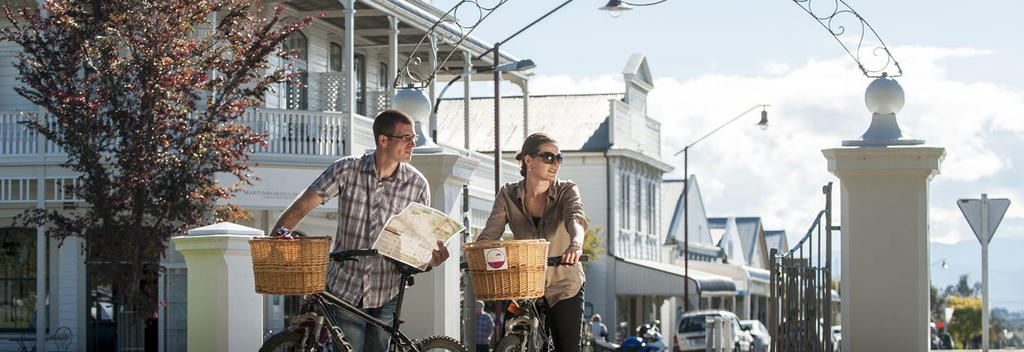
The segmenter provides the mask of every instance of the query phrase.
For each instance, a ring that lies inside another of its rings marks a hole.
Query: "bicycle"
[[[512,300],[508,310],[514,316],[505,322],[504,336],[498,342],[492,352],[535,352],[552,350],[545,317],[536,307],[535,299]],[[569,265],[561,262],[561,256],[547,257],[547,266]],[[580,256],[579,262],[589,262],[589,255],[585,254]],[[463,270],[468,269],[468,264],[464,262],[460,265]]]
[[[447,336],[431,336],[413,341],[400,330],[402,305],[406,288],[413,285],[413,275],[424,272],[405,264],[394,262],[401,275],[401,284],[393,321],[390,325],[363,312],[353,305],[325,291],[304,296],[300,313],[293,318],[293,323],[289,328],[266,339],[259,351],[263,352],[282,351],[305,351],[309,352],[323,350],[331,342],[342,351],[353,351],[352,346],[344,339],[344,335],[330,313],[329,306],[337,306],[357,316],[368,323],[385,330],[391,337],[388,351],[412,351],[419,352],[432,350],[462,352],[469,352],[459,341]],[[331,259],[337,261],[354,260],[361,256],[378,256],[377,249],[336,251],[330,253]]]

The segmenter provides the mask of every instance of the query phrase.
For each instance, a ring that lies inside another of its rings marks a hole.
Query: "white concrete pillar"
[[[396,16],[388,15],[389,26],[388,29],[388,64],[389,70],[386,74],[390,75],[389,80],[390,84],[386,87],[387,91],[386,95],[390,101],[396,94],[395,87],[398,83],[399,77],[395,74],[399,71],[398,64],[399,55],[398,50],[398,45],[399,41],[398,36],[400,32],[398,28],[400,21]]]
[[[223,222],[190,230],[189,235],[172,238],[176,249],[183,254],[187,268],[187,334],[189,351],[257,351],[263,342],[263,296],[255,292],[251,255],[248,240],[255,236],[264,236],[263,231],[231,223]]]
[[[355,10],[354,8],[355,0],[343,0],[342,3],[344,7],[343,11],[345,20],[344,25],[344,32],[342,61],[343,71],[346,76],[343,89],[344,110],[346,123],[344,150],[345,155],[353,155],[359,151],[353,147],[356,136],[353,116],[357,111],[356,106],[355,83],[354,58],[355,53],[354,36]]]
[[[449,240],[447,247],[451,257],[442,265],[427,273],[420,274],[415,277],[416,285],[407,291],[403,305],[402,318],[406,323],[401,330],[414,339],[438,334],[456,337],[461,336],[460,321],[461,296],[459,292],[460,282],[459,260],[462,249],[462,236],[457,234]],[[461,219],[462,186],[467,183],[479,162],[459,154],[449,153],[420,153],[416,148],[411,162],[426,178],[430,184],[431,198],[431,206],[456,219]]]
[[[933,147],[891,147],[881,148],[839,148],[823,150],[830,172],[839,177],[841,189],[841,275],[843,290],[841,309],[843,351],[927,351],[929,347],[928,313],[929,309],[929,280],[928,213],[929,181],[938,173],[940,163],[945,153],[943,148]]]
[[[471,90],[472,74],[468,74],[463,77],[463,83],[464,93],[463,97],[464,111],[464,148],[472,151],[470,141],[470,114]],[[467,51],[463,51],[464,66],[463,70],[466,72],[471,71],[473,66],[472,59],[472,54]]]

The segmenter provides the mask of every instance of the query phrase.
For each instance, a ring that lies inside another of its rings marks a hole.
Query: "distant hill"
[[[1016,312],[1018,317],[1024,317],[1024,280],[1019,279],[1024,277],[1024,265],[1019,264],[1021,253],[1024,248],[1024,239],[1014,238],[1000,238],[998,233],[989,246],[989,276],[990,304],[992,309],[1003,308],[1010,312]],[[932,284],[941,289],[956,282],[961,274],[968,274],[970,283],[980,282],[982,278],[981,271],[981,246],[976,240],[970,240],[951,245],[932,243],[930,247],[930,260],[934,263],[946,259],[949,269],[944,269],[937,263],[931,266],[931,276]]]
[[[992,318],[1004,321],[1011,327],[1015,329],[1024,329],[1024,311],[1020,311],[1012,312],[1007,310],[1003,308],[997,308],[992,310]]]

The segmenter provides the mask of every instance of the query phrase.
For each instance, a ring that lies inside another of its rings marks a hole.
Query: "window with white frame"
[[[650,182],[648,185],[648,200],[647,204],[648,212],[647,220],[648,224],[648,232],[652,234],[657,234],[657,220],[656,222],[657,214],[657,207],[656,203],[657,197],[656,186],[656,182]]]
[[[630,214],[629,199],[630,201],[629,184],[629,176],[624,174],[623,173],[622,178],[620,194],[620,209],[621,219],[620,228],[627,229],[629,228]]]
[[[643,194],[642,181],[642,177],[637,177],[635,181],[636,187],[636,193],[635,202],[633,203],[637,210],[635,214],[634,228],[638,234],[642,232],[641,226],[643,214],[643,205],[642,198]]]
[[[367,101],[366,96],[366,56],[358,53],[354,55],[354,83],[356,106],[356,113],[366,116]]]
[[[330,44],[329,66],[329,70],[333,72],[343,72],[343,50],[341,45],[332,41]]]
[[[33,228],[0,228],[0,332],[25,332],[34,331],[35,313],[37,298],[36,290],[37,274],[37,231]]]
[[[283,43],[283,49],[296,52],[292,58],[292,64],[295,69],[296,75],[295,79],[286,83],[286,108],[290,110],[304,110],[308,109],[308,96],[307,92],[308,76],[308,41],[306,36],[300,31],[294,31]]]

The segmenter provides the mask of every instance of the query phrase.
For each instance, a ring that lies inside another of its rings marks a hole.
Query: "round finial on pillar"
[[[897,81],[884,74],[870,83],[865,93],[865,102],[867,107],[872,113],[871,124],[859,140],[851,140],[843,141],[842,145],[847,146],[870,147],[882,147],[900,145],[914,145],[923,144],[924,140],[909,138],[903,134],[896,120],[896,113],[903,108],[905,101],[904,91]]]
[[[425,95],[418,89],[409,87],[403,89],[397,93],[392,101],[392,108],[403,112],[410,116],[415,121],[419,123],[424,123],[429,117],[431,104]]]
[[[426,126],[430,125],[431,104],[428,98],[420,90],[410,86],[399,91],[392,100],[392,109],[403,112],[411,117],[415,121],[414,131],[418,137],[416,143],[416,148],[413,152],[437,152],[441,149],[435,144],[427,130]]]
[[[869,110],[874,114],[894,114],[899,112],[905,104],[905,96],[902,88],[896,80],[889,78],[884,75],[876,79],[867,87],[865,94],[865,102]]]

